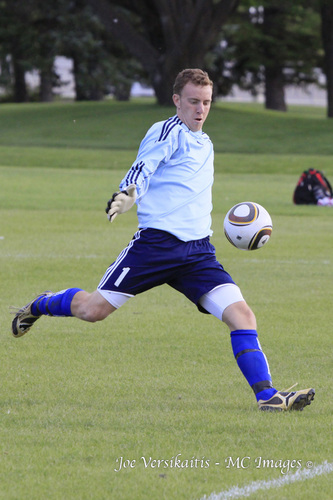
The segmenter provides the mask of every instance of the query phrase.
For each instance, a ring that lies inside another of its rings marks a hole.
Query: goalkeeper
[[[120,191],[114,194],[108,203],[106,211],[111,222],[137,204],[139,227],[132,240],[107,270],[93,294],[78,288],[70,288],[56,293],[46,292],[39,295],[25,306],[18,310],[12,323],[12,332],[15,337],[23,336],[42,315],[55,316],[73,316],[86,321],[94,322],[103,320],[136,295],[159,285],[167,284],[184,295],[198,307],[199,311],[213,315],[224,322],[230,330],[233,353],[240,369],[254,392],[259,409],[272,411],[291,410],[301,410],[314,399],[314,389],[281,392],[274,388],[266,358],[259,343],[255,315],[245,301],[239,288],[216,258],[214,247],[210,244],[213,172],[213,144],[202,128],[211,107],[213,85],[207,73],[197,69],[187,69],[179,73],[175,81],[173,99],[177,114],[167,120],[156,123],[149,129],[140,146],[137,158],[120,184]]]

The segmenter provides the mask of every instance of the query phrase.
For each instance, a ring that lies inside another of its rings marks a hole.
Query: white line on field
[[[212,493],[207,498],[206,494],[201,500],[231,500],[244,497],[247,497],[260,490],[267,490],[273,488],[279,488],[298,481],[303,481],[324,474],[328,474],[333,472],[333,464],[326,461],[321,464],[316,466],[311,469],[299,469],[295,474],[288,474],[280,478],[264,481],[265,480],[254,481],[243,487],[235,486],[228,490],[222,491],[219,493]]]

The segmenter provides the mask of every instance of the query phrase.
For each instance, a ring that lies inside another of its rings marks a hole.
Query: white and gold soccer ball
[[[246,250],[255,250],[260,248],[268,242],[272,232],[272,220],[266,209],[257,203],[251,202],[242,202],[232,207],[225,216],[224,223],[224,231],[227,238],[230,243],[239,249]]]

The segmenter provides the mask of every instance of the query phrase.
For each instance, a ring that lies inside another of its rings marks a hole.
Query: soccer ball
[[[224,220],[224,232],[229,242],[239,249],[246,250],[254,250],[260,248],[268,242],[272,232],[272,221],[270,216],[266,209],[257,203],[249,202],[242,202],[232,207],[228,212]]]

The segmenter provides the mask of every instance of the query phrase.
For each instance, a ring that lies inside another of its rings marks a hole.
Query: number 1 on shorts
[[[116,280],[114,284],[117,288],[118,287],[125,277],[130,270],[130,267],[125,267],[122,269],[122,273],[119,276],[117,280]]]

